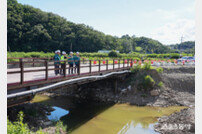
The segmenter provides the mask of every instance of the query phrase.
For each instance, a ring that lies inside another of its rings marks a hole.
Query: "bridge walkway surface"
[[[65,61],[65,67],[63,68],[55,69],[53,65],[54,62],[45,60],[43,61],[34,61],[32,62],[28,61],[28,62],[20,60],[19,62],[13,62],[14,65],[18,64],[18,66],[12,67],[14,68],[10,67],[7,69],[7,92],[8,106],[11,106],[29,101],[31,100],[36,93],[50,90],[59,88],[65,85],[88,83],[89,82],[98,80],[110,77],[113,75],[115,75],[123,73],[127,73],[127,70],[131,70],[130,69],[133,65],[132,60],[124,60],[126,59],[120,60],[113,60],[115,59],[111,60],[109,65],[108,59],[106,62],[100,61],[97,62],[89,60],[81,63],[79,61],[80,67],[79,66],[80,71],[72,74],[68,74],[69,67],[67,63]],[[60,69],[65,69],[65,73],[62,75],[58,75],[56,76],[54,72],[56,70],[62,70]],[[32,65],[34,62],[35,64],[40,63],[40,65],[39,66],[30,66],[26,64],[30,64]],[[12,63],[8,63],[11,64],[12,66]]]

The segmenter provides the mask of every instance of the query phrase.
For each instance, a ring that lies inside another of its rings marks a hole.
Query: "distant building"
[[[98,53],[108,53],[112,51],[113,50],[99,50]],[[116,50],[117,54],[118,53],[120,52]]]

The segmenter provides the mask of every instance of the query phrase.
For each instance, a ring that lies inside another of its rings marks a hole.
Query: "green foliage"
[[[62,129],[65,133],[67,129],[67,126],[64,125],[62,121],[58,121],[56,124],[56,134],[60,134],[60,129]]]
[[[33,51],[40,52],[40,51],[47,52],[53,52],[58,49],[63,50],[67,52],[73,51],[86,52],[96,52],[103,49],[110,50],[118,50],[122,53],[136,52],[143,53],[166,53],[170,52],[170,48],[164,45],[158,41],[148,38],[144,37],[139,37],[124,35],[120,38],[115,36],[107,35],[99,31],[95,30],[91,27],[83,24],[76,24],[66,20],[66,19],[55,14],[41,11],[42,10],[27,5],[23,5],[17,2],[17,0],[7,0],[7,17],[8,45],[8,51],[29,52]],[[30,56],[39,57],[41,56],[35,54]]]
[[[163,72],[163,68],[159,67],[157,69],[156,67],[156,71],[159,73],[162,73]]]
[[[135,66],[132,68],[131,67],[131,72],[135,73],[136,72],[142,70],[149,70],[153,69],[150,63],[144,63],[144,65],[143,66],[139,65],[139,64]]]
[[[118,57],[118,53],[116,51],[112,51],[107,55],[110,57]]]
[[[137,64],[139,65],[137,65],[130,69],[131,72],[134,73],[139,72],[137,71],[141,70],[142,66],[141,68],[141,65]]]
[[[12,123],[12,122],[7,119],[7,133],[10,134],[29,134],[33,133],[28,127],[28,125],[23,123],[23,121],[24,115],[22,111],[20,111],[18,115],[18,121]],[[39,134],[43,134],[43,133],[42,131],[38,131],[35,133]]]
[[[145,89],[152,88],[154,87],[155,83],[154,79],[149,75],[145,76],[144,80],[143,85]]]
[[[185,41],[187,42],[183,42],[179,44],[172,45],[168,46],[172,49],[173,52],[179,52],[179,50],[180,50],[185,53],[188,53],[195,54],[195,41]]]
[[[140,52],[142,51],[142,48],[141,47],[137,47],[136,46],[135,51]]]
[[[164,85],[162,81],[161,80],[158,84],[158,87],[162,87]]]
[[[151,65],[150,63],[144,63],[143,67],[141,68],[145,70],[150,70],[152,66]]]

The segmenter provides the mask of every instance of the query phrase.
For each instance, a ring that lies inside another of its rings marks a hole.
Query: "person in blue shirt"
[[[76,56],[74,56],[75,68],[75,73],[78,73],[80,70],[80,60],[79,51],[78,53],[77,51]],[[77,71],[76,72],[76,70],[77,70]]]
[[[69,71],[69,74],[73,74],[73,69],[74,61],[73,56],[73,52],[70,52],[70,55],[68,57]]]
[[[60,50],[56,50],[58,51],[55,51],[55,54],[53,58],[54,62],[54,65],[55,69],[61,68],[60,67]],[[59,70],[53,70],[55,71],[55,75],[58,75],[59,74]]]

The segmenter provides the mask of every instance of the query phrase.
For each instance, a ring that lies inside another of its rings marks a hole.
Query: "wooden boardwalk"
[[[24,81],[32,81],[36,80],[45,79],[45,72],[39,71],[41,72],[30,72],[24,73]],[[7,74],[7,84],[19,83],[20,81],[20,73],[17,73],[13,74]],[[48,78],[55,78],[60,77],[63,75],[58,75],[56,76],[54,72],[54,70],[49,70],[48,73]],[[88,74],[89,72],[89,67],[84,67],[80,69],[80,74]],[[27,67],[29,68],[24,68],[24,71],[29,70],[34,70],[45,69],[45,67]],[[91,73],[100,71],[98,66],[92,66],[92,70],[91,70],[92,72]],[[16,71],[20,71],[20,68],[16,68],[12,69],[7,69],[8,72]],[[100,69],[101,72],[106,70],[106,66],[101,66]],[[113,70],[113,66],[114,65],[108,65],[108,70]],[[54,66],[49,66],[49,69],[54,69]],[[115,68],[114,69],[117,69],[119,65],[115,64]],[[120,68],[123,68],[123,64],[122,65],[121,63]],[[82,66],[86,66],[86,64],[81,64]],[[68,69],[66,70],[67,72],[67,76],[69,75],[68,73]],[[125,64],[125,68],[127,65],[128,64]],[[76,74],[75,71],[74,74]]]
[[[45,84],[53,83],[65,80],[70,79],[86,76],[98,75],[102,73],[108,73],[116,71],[125,70],[130,68],[133,64],[132,65],[132,60],[118,59],[117,60],[113,59],[104,61],[97,60],[99,61],[84,60],[79,62],[80,66],[80,71],[78,72],[74,72],[73,74],[69,74],[69,66],[66,61],[65,64],[66,65],[64,68],[56,69],[53,67],[54,62],[50,60],[45,60],[45,59],[37,61],[24,61],[23,59],[19,59],[19,62],[12,62],[7,64],[12,65],[7,70],[7,89],[10,90],[22,88],[26,88],[30,89],[30,87],[35,86],[37,86]],[[65,69],[65,73],[62,75],[58,75],[56,76],[54,72],[55,70],[59,70],[61,69]],[[75,69],[74,67],[73,70]]]

